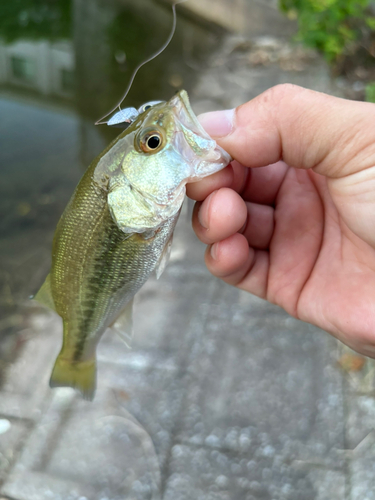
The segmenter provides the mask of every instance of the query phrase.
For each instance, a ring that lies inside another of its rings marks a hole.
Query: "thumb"
[[[323,175],[333,178],[346,176],[375,165],[375,104],[342,99],[288,84],[283,84],[272,88],[250,101],[233,110],[210,112],[199,116],[199,120],[208,133],[236,160],[248,167],[260,167],[283,160],[290,166],[298,168],[311,169]]]

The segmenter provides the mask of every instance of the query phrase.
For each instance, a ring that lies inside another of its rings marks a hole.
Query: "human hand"
[[[375,104],[344,100],[291,85],[281,85],[270,89],[234,111],[217,112],[201,115],[200,120],[206,130],[236,161],[222,171],[197,183],[188,185],[188,196],[198,201],[193,212],[193,227],[200,240],[209,245],[204,259],[211,273],[231,284],[283,307],[289,314],[326,330],[357,351],[375,358]]]

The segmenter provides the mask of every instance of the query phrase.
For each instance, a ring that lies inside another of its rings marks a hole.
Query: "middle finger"
[[[207,244],[211,244],[225,239],[240,231],[246,238],[250,247],[261,249],[267,249],[272,238],[274,227],[274,209],[268,206],[248,202],[244,202],[240,195],[228,188],[223,188],[213,193],[202,203],[197,203],[193,212],[193,228],[200,240]]]

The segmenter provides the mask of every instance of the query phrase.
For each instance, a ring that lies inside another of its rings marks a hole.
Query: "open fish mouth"
[[[188,182],[193,182],[212,174],[222,169],[232,161],[231,156],[212,139],[202,126],[191,107],[188,95],[185,90],[182,90],[169,100],[168,105],[174,108],[174,112],[182,130],[185,141],[190,145],[187,149],[183,144],[183,141],[176,140],[176,146],[180,151],[184,151],[184,157],[192,166],[194,165],[192,174],[189,178]]]
[[[191,107],[189,98],[187,93],[185,90],[181,90],[173,96],[170,100],[168,104],[176,108],[176,114],[181,124],[188,129],[201,137],[206,140],[212,141],[214,143],[213,139],[210,136],[205,130],[199,121],[196,115]],[[228,153],[225,152],[226,157],[229,158],[228,163],[232,160]],[[220,151],[224,151],[221,147]]]
[[[185,90],[181,90],[170,100],[170,104],[171,104],[178,108],[178,116],[180,121],[185,127],[189,128],[193,131],[201,136],[206,139],[211,139],[211,138],[202,126],[198,120],[196,115],[191,107],[189,98],[187,93]]]

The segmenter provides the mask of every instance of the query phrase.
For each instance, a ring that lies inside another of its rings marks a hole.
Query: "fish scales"
[[[133,297],[157,267],[159,276],[167,262],[171,239],[185,194],[185,184],[202,178],[221,169],[229,163],[230,157],[203,130],[190,107],[186,92],[182,91],[167,102],[159,102],[150,106],[96,158],[82,177],[56,228],[52,248],[52,265],[50,273],[36,298],[56,311],[63,319],[63,345],[52,372],[50,386],[74,386],[88,399],[93,399],[96,383],[96,346],[105,330],[121,318],[129,318],[129,305]]]
[[[108,326],[126,303],[145,282],[157,263],[161,251],[172,234],[175,216],[168,220],[159,228],[155,237],[145,239],[139,234],[128,235],[119,230],[111,216],[106,201],[105,190],[98,193],[93,182],[92,169],[89,169],[76,190],[73,200],[63,215],[56,231],[53,248],[56,259],[51,274],[51,287],[57,312],[64,320],[64,345],[65,355],[72,349],[74,361],[81,359],[85,346],[85,358],[91,358],[97,335],[104,326]],[[90,342],[94,342],[91,349]],[[76,295],[80,300],[75,300]]]

